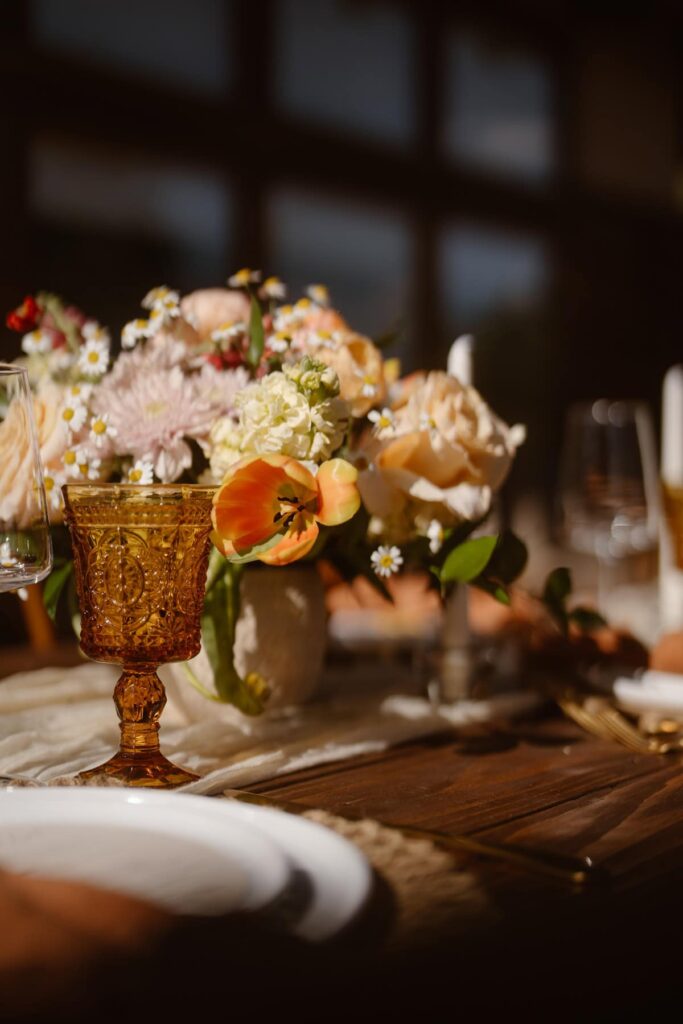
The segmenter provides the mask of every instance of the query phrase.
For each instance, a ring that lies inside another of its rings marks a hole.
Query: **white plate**
[[[229,820],[246,824],[258,829],[276,841],[287,854],[295,868],[307,875],[312,887],[312,899],[306,911],[292,929],[295,934],[310,941],[321,941],[331,937],[354,919],[368,898],[372,887],[372,871],[367,860],[357,847],[331,830],[306,819],[273,809],[250,805],[229,799],[207,798],[211,800],[219,813]]]
[[[221,914],[237,910],[256,910],[274,902],[286,889],[293,870],[280,845],[267,837],[266,830],[252,828],[244,818],[216,813],[216,802],[204,797],[135,790],[65,788],[0,790],[0,866],[17,872],[76,880],[139,897],[179,914]]]

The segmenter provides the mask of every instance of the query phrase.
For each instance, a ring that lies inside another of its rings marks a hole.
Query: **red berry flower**
[[[35,299],[30,295],[25,298],[23,303],[7,315],[6,322],[7,327],[15,331],[22,333],[33,330],[37,325],[41,312],[41,310]]]

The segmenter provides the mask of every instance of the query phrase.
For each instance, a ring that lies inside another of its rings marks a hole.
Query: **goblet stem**
[[[159,743],[159,719],[166,702],[165,689],[156,672],[156,666],[125,666],[114,690],[114,700],[120,721],[121,740],[119,752],[104,764],[79,774],[86,781],[108,778],[133,786],[174,787],[195,780],[197,776],[173,764],[161,754]]]

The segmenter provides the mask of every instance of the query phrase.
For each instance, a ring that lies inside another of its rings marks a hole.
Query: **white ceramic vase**
[[[266,711],[304,703],[312,697],[319,683],[325,653],[327,620],[322,582],[314,564],[275,568],[263,566],[246,569],[241,580],[241,609],[236,628],[234,651],[235,666],[242,677],[257,671],[264,679],[270,690]],[[225,710],[227,718],[234,719],[236,710],[203,697],[192,685],[182,664],[166,666],[164,677],[170,697],[192,721],[214,716]],[[208,690],[215,692],[212,669],[203,649],[189,664],[197,679]]]

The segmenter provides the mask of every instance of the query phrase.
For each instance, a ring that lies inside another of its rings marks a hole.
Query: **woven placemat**
[[[498,913],[470,867],[467,855],[457,856],[440,849],[428,840],[409,838],[398,829],[387,827],[372,819],[349,820],[321,810],[312,810],[305,813],[306,818],[329,828],[355,844],[362,851],[381,880],[391,891],[394,907],[393,919],[386,936],[386,945],[396,950],[429,944],[437,935],[440,939],[467,931],[476,923],[477,928],[497,920]]]

